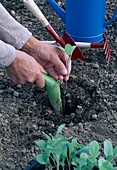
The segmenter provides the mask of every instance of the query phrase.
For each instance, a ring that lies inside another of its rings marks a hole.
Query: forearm
[[[15,60],[16,56],[16,49],[12,46],[8,44],[7,44],[0,40],[0,68],[4,68],[8,66]]]
[[[30,37],[32,35],[31,32],[27,31],[29,30],[23,26],[14,19],[6,10],[2,5],[0,2],[0,40],[1,40],[7,43],[12,45],[13,46],[17,49],[21,49],[22,47]]]

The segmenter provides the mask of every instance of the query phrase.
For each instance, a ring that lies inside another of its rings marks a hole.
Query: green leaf
[[[65,124],[62,124],[58,127],[57,132],[57,133],[61,133],[62,130],[65,126]]]
[[[107,160],[112,160],[113,158],[113,148],[112,144],[109,140],[105,140],[104,143],[104,153],[106,157]]]
[[[62,154],[63,150],[61,146],[61,144],[57,144],[59,145],[55,145],[54,147],[48,146],[47,149],[48,149],[52,152],[50,153],[54,153],[57,157],[61,155],[59,154]]]
[[[87,164],[88,170],[92,170],[94,166],[96,166],[98,164],[93,162],[89,159],[87,159]]]
[[[81,149],[78,150],[77,153],[79,156],[82,152],[85,153],[89,154],[89,146],[85,146],[81,145]]]
[[[113,158],[116,158],[117,156],[117,145],[114,149],[113,154]]]
[[[79,78],[75,75],[70,75],[70,77],[71,77],[73,81],[78,79]]]
[[[47,142],[47,149],[49,147],[54,148],[57,143],[59,143],[59,139],[54,139],[52,140]]]
[[[71,56],[73,52],[76,47],[77,46],[71,46],[70,44],[66,44],[65,49],[66,50],[64,50],[67,55]]]
[[[93,157],[94,158],[98,156],[100,153],[99,151],[100,147],[97,141],[93,141],[89,143],[89,152],[92,158]]]
[[[81,147],[77,140],[76,139],[72,139],[71,145],[72,143],[72,145],[75,149],[80,148],[81,148]]]
[[[63,164],[67,158],[68,154],[67,155],[68,143],[67,142],[63,142],[61,143],[62,145],[62,149],[63,151],[61,156],[62,160]]]
[[[47,165],[49,161],[47,161],[47,159],[44,155],[40,154],[36,156],[37,163],[38,161],[40,164]],[[45,158],[46,158],[46,159],[45,160]]]
[[[72,165],[73,164],[77,166],[79,165],[79,167],[83,167],[81,166],[86,165],[86,160],[85,160],[82,158],[74,157],[72,161]]]
[[[101,169],[101,168],[106,161],[104,158],[100,158],[98,161],[99,169]]]
[[[99,170],[113,170],[113,165],[109,162],[107,161],[103,158],[99,160]]]
[[[77,157],[73,157],[72,160],[72,165],[75,165],[78,169],[79,165],[79,160],[78,162],[79,158]]]
[[[44,134],[44,136],[48,139],[46,140],[51,141],[51,137],[45,133],[43,131],[42,134]]]
[[[67,141],[67,138],[62,135],[58,133],[55,135],[55,139],[59,139],[59,141]]]
[[[36,142],[36,144],[42,152],[43,151],[44,151],[47,145],[47,144],[44,140],[40,140]]]
[[[67,141],[63,141],[62,143],[61,141],[61,146],[63,150],[67,150],[68,146],[68,142]]]
[[[84,159],[86,161],[88,158],[88,154],[84,153],[81,153],[80,158]]]

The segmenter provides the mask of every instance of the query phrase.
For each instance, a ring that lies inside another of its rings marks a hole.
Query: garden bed
[[[66,127],[64,131],[64,136],[73,136],[77,138],[79,142],[86,144],[92,140],[96,140],[101,142],[108,138],[112,142],[114,146],[117,145],[117,19],[112,25],[108,27],[107,35],[111,52],[111,60],[108,66],[103,49],[82,49],[83,54],[87,57],[85,62],[77,61],[73,61],[73,68],[71,74],[77,76],[77,79],[70,78],[67,84],[67,91],[64,97],[65,98],[64,107],[65,105],[65,110],[64,114],[55,113],[51,107],[46,92],[43,90],[39,89],[34,85],[14,85],[9,79],[4,71],[5,70],[0,70],[0,144],[0,170],[24,170],[32,158],[38,151],[37,147],[34,145],[34,141],[43,137],[41,131],[53,133],[60,124],[65,123]],[[18,21],[28,28],[36,38],[43,40],[52,40],[51,36],[43,29],[41,25],[23,5],[22,1],[9,0],[2,0],[3,4],[6,8],[15,18]],[[40,7],[57,32],[61,35],[64,34],[65,26],[45,0],[43,0],[37,3]],[[107,1],[107,16],[110,18],[114,12],[116,4],[114,0]],[[63,83],[61,87],[62,94],[64,94],[66,85]],[[64,7],[64,2],[60,1]]]

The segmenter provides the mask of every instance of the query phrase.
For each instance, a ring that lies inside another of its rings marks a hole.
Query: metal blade
[[[81,59],[83,61],[85,61],[85,57],[84,56],[78,47],[76,47],[71,57],[72,60]],[[62,38],[66,44],[69,44],[73,46],[76,46],[75,42],[73,40],[69,35],[70,34],[65,33],[62,37]]]

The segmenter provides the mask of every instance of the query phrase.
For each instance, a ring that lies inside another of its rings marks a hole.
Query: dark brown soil
[[[14,85],[9,79],[4,70],[0,70],[0,170],[24,170],[30,161],[35,155],[37,151],[34,141],[43,137],[41,132],[50,133],[54,133],[60,124],[65,123],[66,127],[64,131],[65,136],[73,136],[77,138],[79,142],[85,144],[93,140],[96,140],[102,144],[105,139],[109,139],[113,144],[114,146],[117,145],[117,20],[107,28],[107,35],[111,52],[111,60],[108,65],[103,49],[82,49],[83,54],[87,57],[85,62],[78,61],[73,61],[73,63],[71,75],[77,76],[76,80],[71,76],[67,84],[67,91],[64,95],[66,86],[63,82],[61,86],[61,91],[65,99],[65,110],[64,114],[55,113],[50,105],[46,92],[43,90],[39,89],[34,85]],[[52,38],[44,29],[31,13],[27,11],[22,2],[17,0],[1,0],[6,9],[12,14],[15,19],[25,26],[32,32],[34,36],[41,40],[52,40]],[[37,2],[41,9],[60,36],[65,32],[65,26],[46,1],[42,0]],[[112,15],[117,5],[114,0],[107,1],[107,15],[109,19]],[[60,1],[62,6],[64,6],[64,2]]]

